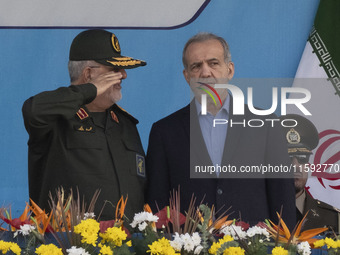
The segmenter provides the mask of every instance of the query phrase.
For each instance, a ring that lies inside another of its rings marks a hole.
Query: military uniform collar
[[[122,114],[130,119],[133,123],[137,124],[140,122],[129,113],[124,109],[118,105],[116,104],[114,104],[111,108],[112,112],[113,110],[116,115],[118,113]]]

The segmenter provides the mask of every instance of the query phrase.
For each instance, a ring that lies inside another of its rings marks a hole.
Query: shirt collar
[[[228,92],[227,97],[222,107],[219,111],[220,112],[224,110],[229,114],[230,102],[230,96]],[[201,105],[195,97],[195,103],[198,117],[199,116],[201,115]]]

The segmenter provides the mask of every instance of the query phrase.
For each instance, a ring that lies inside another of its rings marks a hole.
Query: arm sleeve
[[[160,210],[165,206],[169,204],[169,192],[170,188],[169,177],[169,173],[166,154],[163,141],[162,135],[159,128],[154,124],[152,127],[149,138],[149,143],[147,153],[146,162],[147,178],[148,182],[146,194],[146,200],[149,204],[153,212],[157,212],[157,205]]]
[[[61,87],[56,90],[43,92],[35,96],[30,98],[24,102],[22,109],[23,116],[26,129],[31,138],[36,138],[45,136],[52,128],[56,121],[60,119],[60,118],[71,119],[79,109],[83,105],[90,103],[96,96],[97,91],[95,85],[88,83],[90,84],[72,85],[68,87]]]

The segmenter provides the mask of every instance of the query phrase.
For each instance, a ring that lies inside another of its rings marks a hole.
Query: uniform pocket
[[[97,136],[96,133],[86,132],[72,132],[74,133],[68,135],[67,138],[66,144],[68,149],[102,149],[103,143],[101,137]]]
[[[80,179],[87,175],[105,176],[109,174],[112,169],[112,162],[110,161],[111,157],[107,155],[105,148],[106,142],[99,134],[87,132],[81,132],[73,131],[68,134],[66,138],[66,147],[67,151],[65,164],[67,164],[67,169],[72,169],[72,174],[78,176],[76,177]]]

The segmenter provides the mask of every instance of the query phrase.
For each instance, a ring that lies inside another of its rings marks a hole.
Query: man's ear
[[[183,74],[185,78],[185,79],[190,86],[190,76],[187,70],[185,69],[183,70]]]
[[[229,62],[228,65],[228,79],[231,80],[233,78],[235,70],[234,68],[234,64],[233,62]]]
[[[87,67],[85,69],[84,67],[82,74],[82,78],[84,82],[85,83],[86,83],[90,82],[91,78],[91,68]]]

